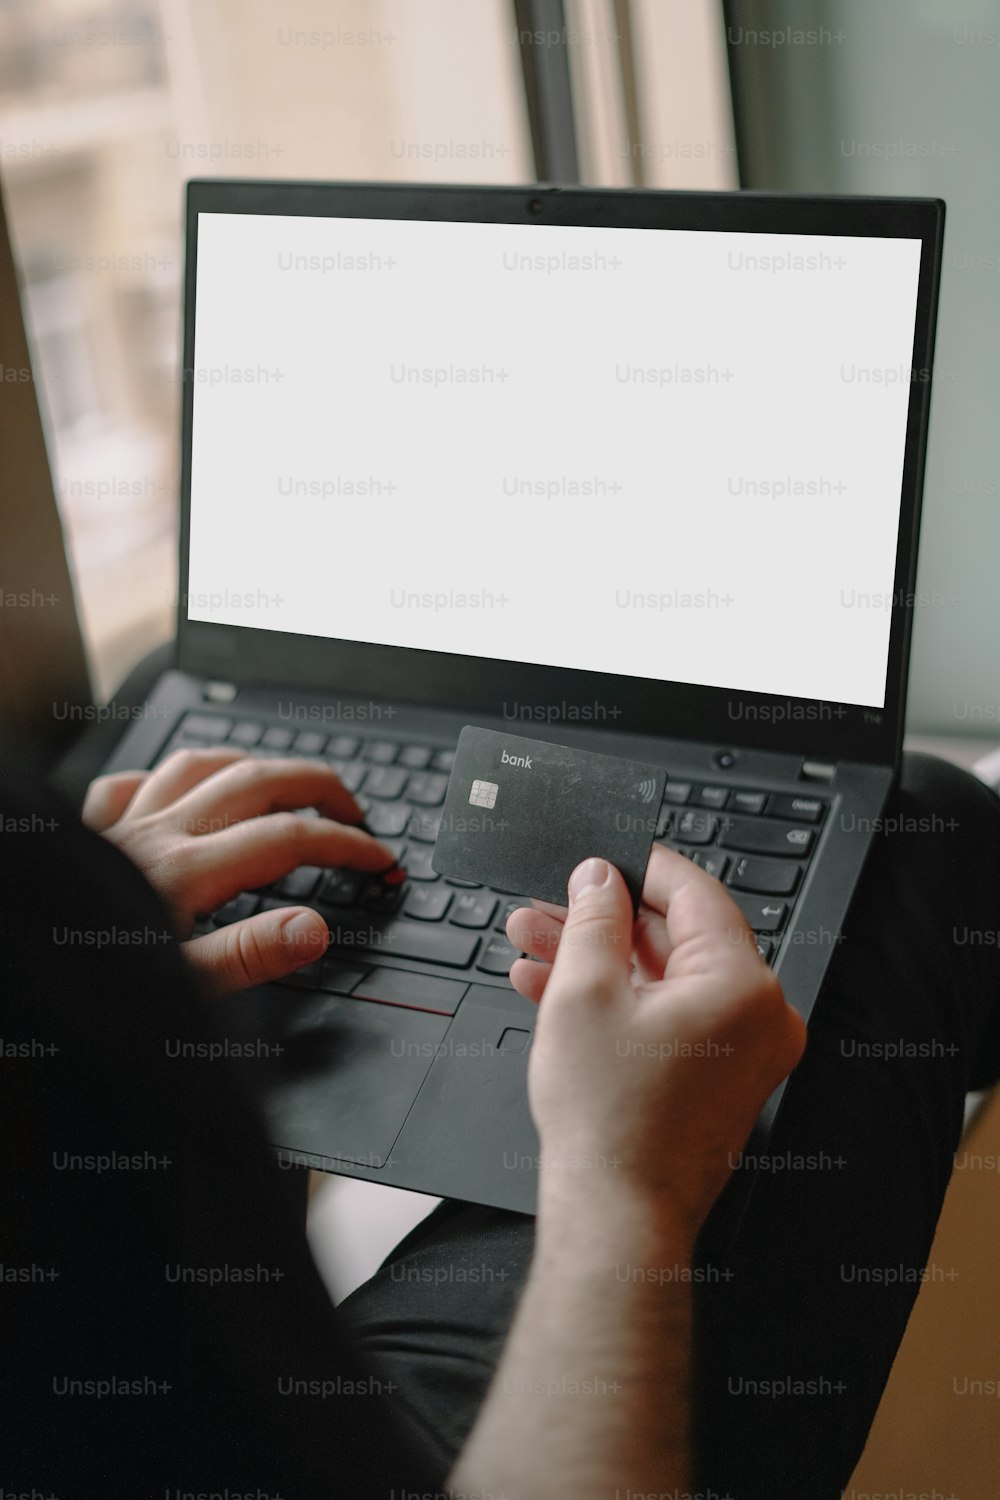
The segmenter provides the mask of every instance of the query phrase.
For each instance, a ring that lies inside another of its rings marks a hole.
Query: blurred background
[[[996,737],[1000,690],[992,645],[1000,633],[996,564],[1000,551],[1000,453],[992,377],[1000,324],[1000,216],[996,156],[1000,130],[1000,0],[599,0],[0,0],[0,166],[43,396],[50,449],[95,693],[102,702],[140,656],[173,632],[183,182],[204,175],[517,182],[543,177],[601,185],[925,194],[945,197],[949,214],[919,587],[929,604],[916,610],[909,728]]]
[[[95,691],[102,702],[142,654],[174,633],[183,182],[191,176],[247,176],[519,183],[535,179],[516,7],[505,0],[7,0],[0,7],[0,156],[10,227],[26,297],[33,361],[43,390],[50,449]],[[736,171],[722,25],[714,5],[649,3],[634,6],[642,87],[643,135],[631,142],[622,98],[615,5],[584,0],[566,7],[564,50],[593,109],[577,133],[579,175],[589,183],[735,187]],[[665,99],[655,81],[672,80]]]

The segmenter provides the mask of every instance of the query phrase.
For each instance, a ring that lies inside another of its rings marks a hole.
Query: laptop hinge
[[[219,681],[209,681],[202,684],[201,693],[203,699],[210,702],[219,703],[232,703],[236,698],[238,689],[235,684]]]
[[[836,767],[832,764],[809,760],[802,762],[800,770],[800,779],[812,781],[831,782],[835,776]]]

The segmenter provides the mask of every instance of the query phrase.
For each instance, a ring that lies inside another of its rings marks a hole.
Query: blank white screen
[[[783,695],[883,707],[920,251],[919,240],[213,214],[199,216],[188,613],[189,619]]]

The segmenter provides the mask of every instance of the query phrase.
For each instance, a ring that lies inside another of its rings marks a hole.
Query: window
[[[22,276],[33,356],[42,385],[49,448],[97,696],[106,697],[140,656],[172,633],[175,604],[183,182],[193,175],[525,182],[535,177],[513,0],[229,0],[8,0],[0,5],[0,163],[12,236]],[[583,180],[600,184],[715,187],[734,184],[721,17],[714,0],[633,0],[626,48],[619,36],[614,0],[567,0],[565,33]]]

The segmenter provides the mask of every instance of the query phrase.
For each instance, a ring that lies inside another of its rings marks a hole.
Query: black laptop
[[[201,181],[188,186],[178,667],[164,675],[107,769],[151,767],[177,747],[218,745],[322,759],[336,770],[408,873],[403,884],[310,867],[204,915],[206,929],[285,902],[314,904],[332,932],[328,955],[297,975],[220,1008],[220,1025],[247,1052],[278,1159],[410,1189],[532,1212],[539,1151],[525,1093],[534,1009],[511,989],[505,919],[515,896],[439,876],[431,862],[457,736],[467,723],[629,757],[667,772],[655,834],[725,883],[792,1002],[808,1019],[899,764],[943,219],[940,202],[567,189]],[[761,1117],[756,1144],[764,1151],[778,1096]]]

